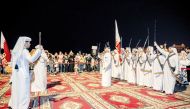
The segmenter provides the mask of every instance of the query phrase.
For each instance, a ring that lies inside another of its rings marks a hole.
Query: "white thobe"
[[[99,65],[100,63],[100,74],[102,74],[102,73],[103,68],[102,61],[101,59]]]
[[[111,80],[112,66],[112,61],[111,54],[109,53],[105,53],[103,59],[103,64],[102,79],[102,86],[107,87],[111,86]]]
[[[113,64],[114,64],[113,68],[113,72],[111,73],[113,73],[113,77],[116,78],[120,78],[121,70],[120,62],[119,58],[119,54],[117,52],[113,57],[114,61]]]
[[[125,62],[125,80],[126,80],[130,83],[136,84],[135,83],[135,72],[133,72],[132,65],[133,65],[131,57],[133,55],[130,54],[126,57]]]
[[[166,62],[166,64],[164,66],[164,79],[163,84],[164,82],[163,87],[163,88],[166,94],[173,94],[176,81],[176,78],[174,77],[174,73],[175,75],[179,73],[178,71],[179,69],[178,68],[178,64],[177,66],[178,62],[178,58],[177,60],[178,57],[174,55],[175,56],[170,57],[168,61],[170,61],[171,66],[174,67],[175,67],[175,71],[172,73],[170,68],[168,64],[168,62]]]
[[[114,72],[116,68],[114,58],[114,56],[111,57],[113,61],[112,62],[112,77],[115,78],[115,73]]]
[[[122,61],[120,65],[121,69],[120,67],[120,80],[124,80],[125,78],[125,62],[124,64],[125,60],[125,55],[124,52],[121,56]]]
[[[142,57],[139,57],[139,60],[137,64],[137,69],[136,67],[137,71],[136,70],[137,73],[137,84],[140,85],[144,85],[144,74],[143,70],[146,58],[146,55],[143,53]]]
[[[132,74],[134,74],[135,78],[135,85],[138,81],[137,78],[138,80],[137,75],[137,65],[138,57],[133,55],[132,56],[131,58],[132,62]]]
[[[147,59],[144,65],[144,71],[143,69],[144,75],[144,85],[148,87],[152,87],[153,81],[152,71],[152,67],[153,57],[154,59],[153,55],[147,54],[146,60]]]
[[[47,68],[46,64],[47,66],[46,62],[48,61],[48,58],[45,52],[43,50],[42,53],[39,59],[35,65],[34,66],[34,77],[35,77],[31,84],[31,92],[42,92],[46,91],[47,83]]]
[[[154,80],[153,85],[153,89],[155,90],[162,91],[163,89],[163,77],[164,71],[163,73],[162,65],[163,65],[165,61],[165,57],[163,55],[159,55],[157,58],[155,54],[155,59],[153,63],[153,79],[154,77],[153,82]],[[160,64],[158,60],[158,58],[160,60]]]
[[[165,62],[163,70],[164,71],[163,86],[163,90],[164,90],[166,94],[173,94],[174,92],[175,85],[176,81],[176,77],[174,75],[180,74],[179,73],[179,60],[177,55],[176,54],[172,56],[170,55],[172,55],[172,54],[163,50],[158,46],[156,46],[160,53],[161,52],[166,58],[166,60],[168,56],[170,56],[168,60]],[[172,72],[168,62],[169,61],[171,65],[171,67],[175,68],[175,71]]]
[[[32,57],[30,54],[28,50],[27,49],[23,49],[23,51],[20,57],[18,58],[16,63],[18,67],[18,69],[12,68],[13,69],[12,78],[11,97],[9,102],[9,106],[10,106],[14,109],[27,109],[29,105],[30,99],[30,84],[29,67],[29,63],[31,63],[37,60],[41,53],[41,50],[37,49],[34,55]]]

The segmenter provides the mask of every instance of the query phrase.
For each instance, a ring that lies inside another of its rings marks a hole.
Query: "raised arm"
[[[38,59],[42,52],[40,49],[37,49],[33,55],[31,56],[28,50],[26,49],[24,49],[23,52],[24,57],[30,62],[32,63]]]
[[[188,66],[190,65],[190,60],[186,59],[187,60],[181,60],[179,61],[181,65]]]
[[[156,42],[154,42],[154,46],[158,49],[159,52],[166,56],[170,55],[169,54],[169,53],[159,47]]]

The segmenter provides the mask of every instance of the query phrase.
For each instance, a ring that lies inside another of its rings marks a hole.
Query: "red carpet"
[[[10,91],[10,87],[8,83],[9,81],[9,75],[0,75],[0,109],[6,109],[8,105],[8,103],[10,96],[11,92]]]
[[[118,108],[123,108],[121,109],[130,108],[141,108],[151,106],[151,105],[145,102],[141,101],[136,98],[124,93],[120,92],[107,92],[105,93],[101,93],[100,96],[102,98],[106,101]]]
[[[185,92],[176,93],[173,95],[166,95],[162,93],[155,91],[149,88],[139,87],[135,85],[126,83],[125,81],[112,80],[112,86],[108,88],[101,87],[101,75],[98,73],[84,73],[77,75],[69,73],[64,74],[59,74],[55,76],[48,75],[48,94],[37,96],[31,96],[32,105],[34,109],[93,109],[127,109],[146,108],[153,109],[151,108],[166,109],[183,109],[190,108],[190,92],[184,91]],[[2,77],[0,83],[0,92],[1,96],[0,101],[0,109],[6,108],[10,95],[10,88],[7,84],[10,79],[6,77]]]

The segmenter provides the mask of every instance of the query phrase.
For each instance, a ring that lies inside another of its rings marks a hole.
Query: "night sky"
[[[32,44],[31,49],[38,43],[38,34],[40,30],[42,33],[42,45],[51,52],[60,51],[68,51],[72,50],[76,52],[80,50],[83,52],[91,52],[91,45],[97,45],[97,43],[101,43],[101,50],[103,49],[105,42],[109,41],[112,49],[114,48],[115,40],[115,29],[114,20],[117,19],[118,26],[120,35],[123,39],[123,45],[124,47],[128,46],[131,36],[132,38],[132,42],[131,46],[134,48],[140,38],[141,40],[140,46],[143,46],[145,39],[147,35],[147,29],[149,26],[150,32],[150,44],[153,44],[154,36],[154,23],[157,18],[157,35],[156,39],[159,44],[166,42],[168,46],[174,43],[179,44],[183,43],[190,46],[190,15],[188,3],[180,0],[177,2],[173,0],[161,0],[163,1],[155,0],[74,0],[53,0],[49,1],[45,0],[38,0],[36,1],[32,0],[28,0],[22,1],[16,0],[13,2],[8,1],[5,3],[1,3],[1,21],[0,29],[2,30],[10,48],[12,49],[17,40],[19,36],[28,36],[32,38]],[[65,38],[60,40],[60,37]]]

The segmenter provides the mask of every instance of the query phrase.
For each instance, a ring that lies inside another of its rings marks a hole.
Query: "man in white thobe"
[[[167,52],[159,47],[155,41],[154,44],[160,53],[162,53],[166,58],[166,62],[165,60],[163,71],[164,71],[163,84],[163,90],[164,90],[166,94],[173,94],[174,92],[174,88],[176,83],[176,79],[177,79],[176,75],[179,74],[179,59],[178,59],[179,57],[178,56],[177,49],[172,47],[169,47],[168,52]]]
[[[114,67],[113,65],[113,76],[114,78],[118,78],[119,80],[120,76],[121,72],[120,74],[121,70],[121,65],[120,67],[119,53],[118,52],[115,48],[113,58],[114,63],[113,61],[113,63]]]
[[[137,76],[136,74],[137,80],[137,84],[141,86],[145,85],[144,84],[144,72],[143,71],[145,70],[143,70],[146,59],[146,55],[143,50],[143,48],[139,47],[138,50],[138,57],[136,71]]]
[[[99,64],[100,67],[99,72],[100,70],[100,74],[102,74],[103,67],[102,66],[103,54],[103,52],[98,54],[98,58],[100,59],[99,62],[100,66]]]
[[[163,91],[163,76],[164,74],[163,69],[163,65],[165,61],[166,58],[162,55],[159,53],[155,54],[157,53],[154,54],[153,69],[153,82],[154,80],[153,85],[153,89],[159,91]]]
[[[107,87],[111,86],[111,81],[112,67],[112,60],[110,50],[107,46],[105,49],[105,54],[104,54],[102,62],[104,62],[101,64],[103,64],[102,79],[102,86]]]
[[[137,75],[137,66],[138,56],[137,49],[135,48],[132,49],[132,54],[131,58],[132,62],[132,76],[133,74],[135,78],[133,79],[135,79],[134,83],[137,84],[138,81],[137,78],[138,80]]]
[[[132,72],[132,61],[131,56],[132,58],[131,49],[128,47],[126,47],[126,50],[124,51],[126,51],[124,64],[125,66],[125,81],[126,79],[129,83],[133,83],[134,85],[135,81],[135,73]]]
[[[31,92],[46,92],[47,82],[47,69],[46,65],[47,65],[48,58],[43,48],[42,49],[42,53],[38,60],[37,61],[36,63],[35,61],[34,68],[34,81],[32,81],[31,86]],[[40,47],[39,45],[34,48],[38,49]]]
[[[121,48],[121,52],[120,56],[121,60],[120,61],[120,80],[124,80],[125,78],[125,64],[124,66],[125,62],[124,64],[125,60],[125,53],[126,55],[124,48]]]
[[[32,57],[27,49],[31,46],[30,45],[31,38],[27,37],[19,37],[19,38],[16,43],[16,44],[13,49],[12,54],[11,62],[12,72],[11,80],[12,84],[11,89],[11,97],[9,103],[9,107],[13,108],[14,109],[26,109],[29,107],[30,99],[30,84],[29,67],[29,63],[36,61],[41,54],[41,49],[37,49],[33,56]]]
[[[152,87],[153,83],[153,78],[152,69],[153,67],[152,66],[154,58],[153,51],[153,47],[149,46],[148,45],[146,52],[146,59],[143,70],[144,74],[144,85],[148,87]]]

